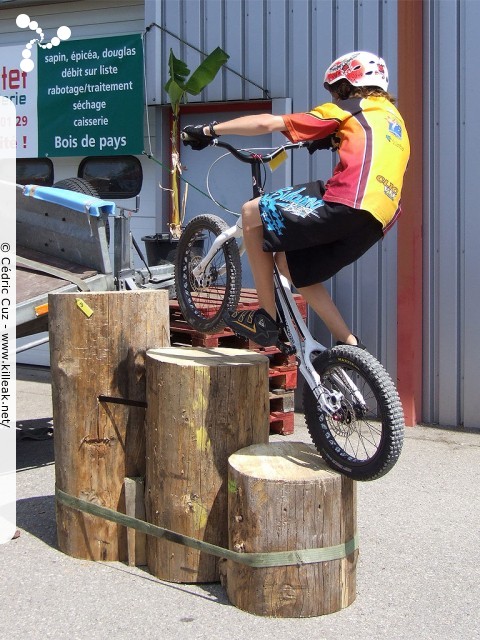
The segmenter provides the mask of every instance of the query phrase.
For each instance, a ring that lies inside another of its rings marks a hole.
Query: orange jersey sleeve
[[[311,111],[312,112],[294,114],[283,116],[284,121],[287,128],[286,136],[293,142],[320,139],[329,136],[337,130],[341,121],[329,113],[329,109],[325,109],[329,106],[328,104]],[[336,106],[332,104],[331,107]]]

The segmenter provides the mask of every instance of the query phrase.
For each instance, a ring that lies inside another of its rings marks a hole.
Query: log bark
[[[71,293],[49,295],[50,337],[56,478],[56,486],[69,494],[125,513],[124,478],[145,476],[145,438],[144,429],[145,407],[98,400],[102,396],[146,403],[145,353],[149,348],[169,345],[169,305],[167,291],[131,291],[127,292]],[[59,548],[68,555],[91,560],[127,560],[127,538],[125,528],[108,521],[76,511],[57,503],[57,531]]]
[[[241,552],[259,553],[323,548],[342,544],[352,539],[356,531],[356,483],[329,469],[312,445],[300,443],[277,443],[247,447],[229,458],[229,549]],[[351,604],[355,600],[357,550],[342,559],[300,565],[269,567],[251,567],[229,560],[224,562],[222,570],[229,599],[236,607],[257,615],[277,617],[310,617],[334,612]]]
[[[226,548],[228,540],[227,507],[227,472],[229,455],[248,444],[268,442],[269,433],[268,357],[250,351],[235,349],[181,347],[148,351],[147,356],[147,391],[148,405],[146,423],[147,456],[146,475],[146,513],[149,522],[182,534]],[[218,558],[162,539],[147,537],[147,564],[151,573],[163,580],[190,583],[219,581]]]

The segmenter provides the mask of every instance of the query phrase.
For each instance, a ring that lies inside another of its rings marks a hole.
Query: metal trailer
[[[148,267],[141,250],[130,233],[130,219],[132,212],[124,209],[116,209],[115,203],[86,194],[53,187],[25,186],[17,185],[16,251],[17,255],[16,280],[17,285],[16,318],[17,338],[34,335],[48,330],[48,295],[53,292],[102,291],[168,288],[173,294],[174,288],[174,268],[171,262]],[[141,269],[133,267],[133,250],[137,251],[146,267]],[[48,337],[21,346],[16,352],[23,351],[46,342]],[[110,222],[113,218],[113,269],[110,255]]]

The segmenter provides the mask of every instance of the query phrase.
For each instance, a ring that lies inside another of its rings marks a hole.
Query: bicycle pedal
[[[244,341],[244,342],[248,342],[249,340],[249,339],[237,332],[227,325],[226,325],[228,329],[230,329],[235,337],[240,339]]]
[[[279,340],[276,345],[276,346],[284,355],[288,356],[292,355],[296,353],[296,351],[295,347],[280,340]]]

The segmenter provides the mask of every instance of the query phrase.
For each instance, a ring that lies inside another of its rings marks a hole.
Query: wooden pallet
[[[294,412],[284,413],[278,412],[271,412],[270,415],[270,432],[272,432],[281,435],[290,435],[294,433]]]
[[[170,300],[170,332],[172,345],[186,345],[194,347],[216,348],[217,347],[247,349],[266,355],[269,359],[269,376],[270,428],[272,432],[284,435],[292,434],[294,430],[294,391],[297,385],[297,364],[295,355],[286,356],[276,347],[262,347],[251,341],[235,335],[231,329],[226,327],[215,333],[210,334],[196,331],[185,320],[176,300]],[[258,298],[255,289],[242,289],[238,309],[253,309],[258,308]],[[305,300],[298,294],[293,294],[302,316],[306,320],[307,308]],[[208,315],[209,299],[205,298],[205,305],[202,312]],[[197,305],[202,304],[197,299]]]
[[[294,412],[295,407],[294,404],[294,391],[285,391],[282,389],[274,389],[269,392],[270,412],[273,413],[287,413]]]
[[[269,369],[269,384],[270,390],[277,389],[294,390],[297,385],[297,364],[286,364],[288,365],[274,367]]]
[[[236,335],[228,328],[221,332],[209,334],[198,332],[192,329],[184,328],[180,329],[175,327],[170,330],[171,344],[180,346],[183,345],[197,347],[214,348],[218,347],[229,348],[248,349],[269,357],[271,367],[296,363],[296,359],[295,355],[285,355],[276,346],[266,347],[262,347],[251,341]]]
[[[171,326],[170,334],[172,345],[186,345],[196,347],[214,348],[219,347],[229,348],[248,349],[248,341],[235,335],[230,329],[220,332],[212,334],[198,332],[185,326],[186,327]]]
[[[238,310],[246,310],[258,308],[258,297],[255,289],[242,289],[237,307]],[[184,317],[176,300],[170,300],[170,322],[172,328],[181,330],[190,328]],[[212,316],[217,309],[212,307],[212,291],[206,290],[204,295],[197,294],[196,302],[197,308],[201,310],[205,317]],[[299,309],[302,318],[306,320],[307,314],[307,303],[300,294],[293,294],[294,299]]]

